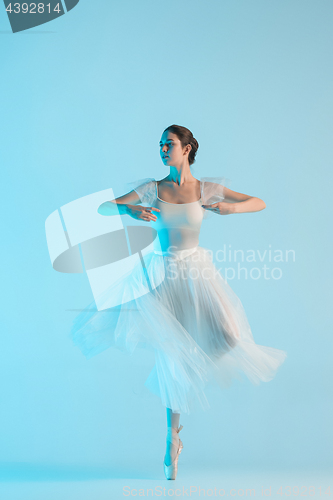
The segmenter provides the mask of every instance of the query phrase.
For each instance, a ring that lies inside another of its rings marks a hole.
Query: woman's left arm
[[[225,187],[224,188],[223,192],[225,201],[212,204],[213,205],[201,205],[205,208],[221,215],[225,215],[238,213],[255,212],[263,210],[266,206],[265,202],[260,198],[251,196],[231,190]]]
[[[238,213],[255,212],[260,211],[266,208],[266,204],[262,199],[237,192],[231,190],[227,188],[224,189],[225,202],[232,206],[232,213]]]

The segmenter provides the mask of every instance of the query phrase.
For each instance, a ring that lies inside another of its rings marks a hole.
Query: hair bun
[[[193,147],[197,150],[199,146],[199,145],[196,139],[193,137],[193,139],[191,141],[191,146]]]

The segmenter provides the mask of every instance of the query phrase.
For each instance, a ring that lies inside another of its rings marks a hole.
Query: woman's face
[[[169,131],[165,131],[162,135],[160,143],[160,152],[162,160],[165,165],[176,166],[180,166],[185,157],[183,147],[182,149],[181,143],[177,135]]]

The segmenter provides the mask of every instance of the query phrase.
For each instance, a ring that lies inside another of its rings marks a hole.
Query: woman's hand
[[[233,207],[233,203],[222,202],[218,202],[211,205],[201,205],[204,209],[212,211],[220,215],[226,215],[234,213]]]
[[[154,207],[144,207],[140,205],[129,205],[128,203],[127,208],[127,214],[136,219],[150,222],[151,221],[156,221],[157,219],[156,215],[153,214],[152,211],[156,211],[160,212],[160,210]]]

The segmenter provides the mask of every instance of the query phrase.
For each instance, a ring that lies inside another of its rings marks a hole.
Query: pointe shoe
[[[167,441],[169,441],[176,445],[178,444],[178,448],[177,453],[175,458],[171,464],[167,466],[164,460],[164,472],[167,480],[175,480],[177,475],[178,467],[178,459],[181,452],[183,448],[183,444],[178,435],[183,426],[182,424],[178,429],[170,427],[168,427]]]

